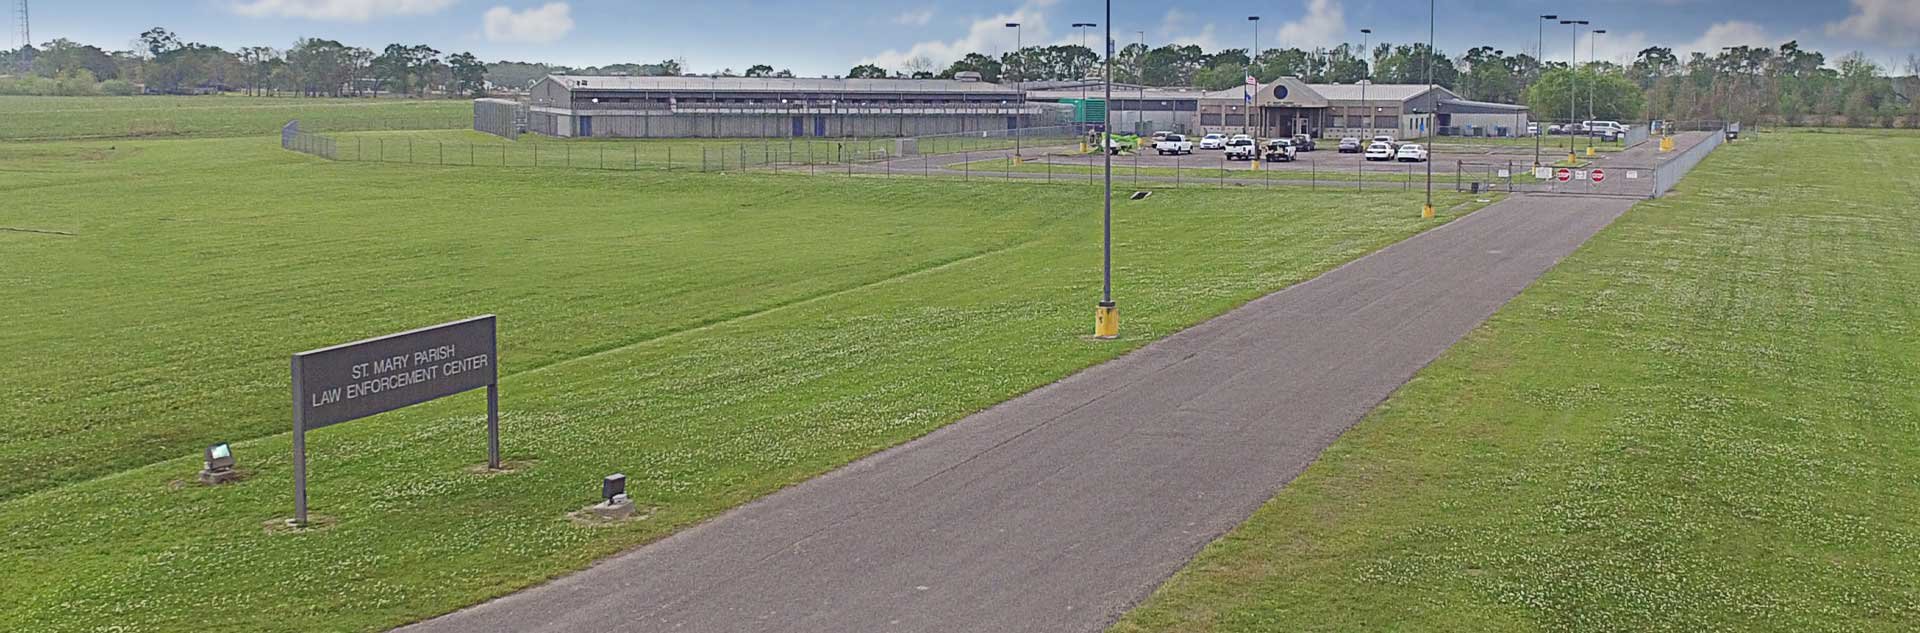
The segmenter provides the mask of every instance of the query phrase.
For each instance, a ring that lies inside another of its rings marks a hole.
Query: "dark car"
[[[1310,152],[1317,149],[1317,145],[1315,141],[1310,135],[1304,134],[1297,134],[1292,137],[1294,147],[1299,151],[1306,152]]]
[[[1355,137],[1343,137],[1339,142],[1337,149],[1338,153],[1360,153],[1364,150],[1360,139]]]

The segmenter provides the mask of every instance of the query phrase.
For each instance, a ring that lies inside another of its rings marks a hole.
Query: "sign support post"
[[[293,422],[294,518],[288,523],[297,528],[309,524],[306,436],[308,431],[485,387],[487,394],[487,468],[500,470],[497,340],[496,319],[492,314],[386,336],[295,354],[291,360]]]

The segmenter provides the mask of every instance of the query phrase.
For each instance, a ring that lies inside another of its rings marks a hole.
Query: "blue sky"
[[[1002,23],[1023,21],[1026,44],[1079,42],[1071,22],[1103,22],[1103,3],[1095,0],[878,1],[874,0],[367,0],[39,0],[33,3],[33,37],[38,42],[62,36],[112,49],[126,49],[141,30],[165,25],[187,39],[227,47],[263,44],[283,48],[300,36],[325,37],[376,49],[392,42],[426,43],[446,52],[470,51],[487,60],[508,59],[588,65],[684,58],[691,70],[705,72],[764,63],[805,75],[840,74],[861,61],[897,69],[904,60],[923,56],[940,65],[971,49],[991,53],[1012,48],[1015,34]],[[1534,16],[1547,12],[1589,19],[1610,32],[1593,43],[1582,37],[1578,55],[1584,59],[1595,45],[1601,58],[1621,59],[1650,44],[1698,51],[1739,44],[1774,46],[1791,38],[1834,57],[1859,49],[1885,64],[1920,52],[1920,0],[1588,0],[1584,2],[1521,0],[1439,0],[1439,47],[1455,55],[1476,44],[1531,51],[1537,44]],[[1427,4],[1419,0],[1175,0],[1156,2],[1116,1],[1115,39],[1132,43],[1143,30],[1148,43],[1185,42],[1208,47],[1251,47],[1254,34],[1247,15],[1260,15],[1260,46],[1317,46],[1358,40],[1360,28],[1373,28],[1375,40],[1425,40]],[[1547,58],[1566,60],[1574,38],[1568,27],[1553,25],[1547,30]],[[14,47],[19,36],[9,33],[5,42]]]

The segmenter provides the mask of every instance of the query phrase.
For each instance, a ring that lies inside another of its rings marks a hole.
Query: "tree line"
[[[1121,83],[1220,90],[1242,85],[1249,71],[1265,84],[1290,75],[1312,83],[1424,84],[1430,80],[1468,99],[1529,105],[1540,119],[1701,119],[1767,121],[1789,124],[1920,126],[1914,98],[1920,86],[1920,55],[1909,56],[1903,77],[1856,52],[1834,61],[1789,41],[1777,48],[1741,46],[1679,58],[1671,48],[1649,47],[1628,63],[1585,61],[1578,68],[1488,46],[1475,47],[1456,57],[1421,44],[1382,43],[1365,48],[1351,44],[1322,48],[1227,49],[1209,52],[1198,46],[1127,44],[1114,54],[1114,79]],[[471,53],[448,54],[423,44],[391,44],[378,51],[307,37],[284,49],[255,45],[233,50],[183,40],[164,27],[142,32],[133,50],[111,51],[62,39],[0,53],[0,69],[24,67],[30,71],[10,81],[0,78],[0,93],[95,94],[242,92],[255,95],[356,96],[385,94],[452,97],[485,94],[489,87],[521,89],[552,73],[678,76],[687,72],[682,59],[578,68],[530,62],[482,62]],[[893,70],[866,63],[849,69],[847,78],[951,78],[970,71],[993,83],[1075,80],[1100,77],[1105,70],[1099,54],[1083,45],[1030,46],[995,56],[972,52],[942,67],[923,57],[910,58]],[[758,63],[737,74],[729,67],[720,76],[793,77],[793,71]]]

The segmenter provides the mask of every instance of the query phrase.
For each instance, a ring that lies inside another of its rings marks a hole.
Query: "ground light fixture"
[[[624,474],[617,473],[603,477],[602,492],[603,502],[609,504],[617,503],[626,500],[626,478]]]
[[[203,469],[199,474],[199,480],[204,484],[215,485],[232,481],[238,478],[238,472],[234,469],[236,462],[230,444],[222,442],[208,446],[204,452]]]

